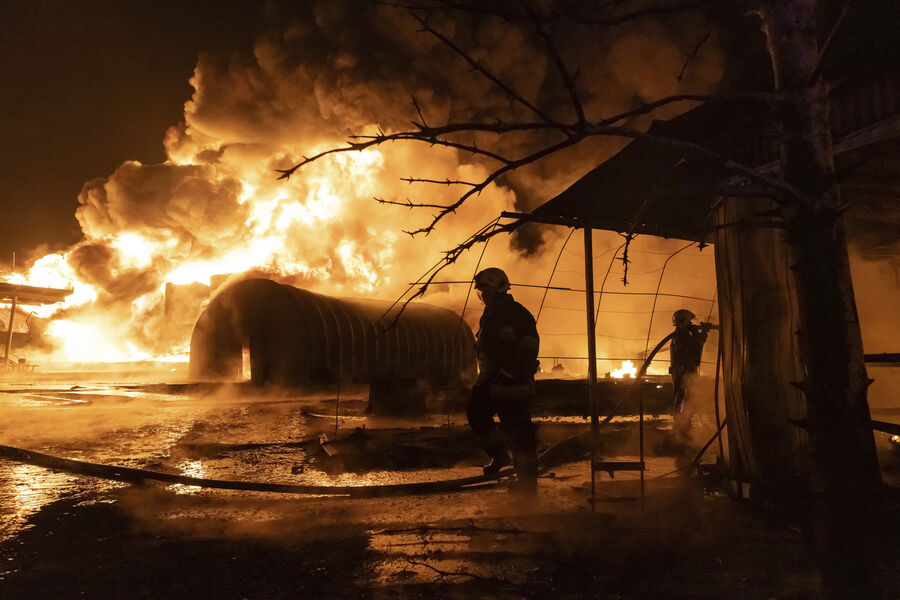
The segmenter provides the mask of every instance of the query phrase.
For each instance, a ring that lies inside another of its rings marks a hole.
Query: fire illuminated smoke
[[[201,55],[191,81],[195,93],[185,106],[184,121],[165,133],[166,162],[148,165],[128,160],[110,175],[87,182],[78,197],[77,219],[84,237],[75,247],[35,259],[26,274],[9,277],[9,282],[74,289],[64,304],[35,309],[35,318],[46,319],[44,351],[50,359],[73,362],[159,360],[186,361],[191,326],[211,293],[231,276],[259,275],[334,295],[395,299],[447,250],[505,210],[530,210],[620,147],[620,141],[601,140],[588,149],[555,157],[509,184],[491,186],[423,238],[404,235],[430,221],[430,212],[376,204],[373,197],[446,204],[460,196],[453,186],[409,186],[402,177],[478,180],[486,175],[486,167],[452,150],[397,144],[359,153],[336,154],[305,167],[288,181],[278,181],[276,169],[289,167],[300,157],[343,144],[349,134],[406,126],[414,112],[408,97],[414,92],[429,120],[469,120],[511,106],[508,98],[420,33],[402,10],[370,6],[351,15],[342,3],[321,2],[258,39],[251,57],[227,60]],[[641,25],[611,37],[603,62],[579,54],[580,45],[573,40],[571,60],[591,70],[584,77],[587,110],[603,113],[674,90],[684,51],[695,39],[657,25]],[[545,58],[517,27],[495,21],[456,27],[446,23],[458,42],[476,47],[476,40],[493,39],[490,55],[483,59],[528,94],[550,100],[562,90]],[[554,253],[566,231],[546,229],[540,243],[504,238],[493,241],[483,261],[505,267],[514,281],[536,282],[552,269]],[[681,92],[707,91],[717,83],[721,70],[719,53],[712,48],[700,56],[677,89]],[[424,300],[460,311],[466,296],[466,286],[437,285]],[[582,337],[546,338],[542,346],[561,355],[584,354]],[[579,315],[550,310],[542,320],[556,331],[578,331]],[[478,253],[470,253],[438,279],[470,280]],[[560,262],[560,273],[581,269],[574,253]],[[618,245],[616,234],[600,235],[597,244]],[[644,48],[638,65],[630,52],[638,39]],[[346,20],[366,20],[367,27],[348,28]],[[528,291],[514,293],[530,307]],[[648,48],[656,48],[653,60],[647,59]],[[470,302],[469,321],[477,318]]]

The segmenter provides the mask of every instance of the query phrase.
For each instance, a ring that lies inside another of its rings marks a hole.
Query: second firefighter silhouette
[[[684,429],[690,426],[691,412],[688,406],[689,389],[696,375],[700,364],[703,347],[707,339],[709,329],[713,327],[710,323],[703,323],[699,326],[692,323],[695,316],[690,310],[680,309],[673,314],[673,324],[675,331],[671,342],[670,357],[670,372],[672,377],[674,392],[674,418],[676,426],[680,429]]]
[[[537,360],[539,341],[535,320],[530,313],[509,294],[510,284],[507,275],[499,268],[487,268],[475,275],[475,287],[485,307],[476,337],[476,350],[479,372],[467,409],[469,425],[480,438],[491,461],[484,469],[485,475],[494,475],[509,462],[508,450],[512,452],[518,479],[517,486],[524,491],[536,490],[536,441],[528,407],[534,395],[534,376],[538,365]],[[499,416],[499,428],[494,419],[494,415]]]

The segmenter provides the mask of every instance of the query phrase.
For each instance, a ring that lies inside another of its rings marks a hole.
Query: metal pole
[[[592,230],[589,226],[584,228],[585,279],[586,299],[586,314],[588,357],[588,395],[591,418],[591,451],[590,455],[591,465],[591,486],[592,492],[591,497],[592,511],[596,511],[595,484],[595,476],[594,463],[596,459],[596,449],[599,432],[599,420],[597,403],[593,393],[597,382],[594,307],[594,291]]]
[[[341,379],[339,375],[338,381],[336,397],[335,403],[335,435],[337,435],[339,428],[339,405],[341,389]]]
[[[643,511],[645,507],[645,488],[644,447],[644,415],[643,392],[643,378],[639,375],[639,379],[637,383],[638,387],[639,405],[639,449],[640,473],[640,496],[641,510]]]
[[[5,348],[5,353],[4,357],[3,370],[9,370],[9,355],[10,355],[13,332],[14,319],[17,302],[17,297],[13,296],[8,324],[7,336]]]

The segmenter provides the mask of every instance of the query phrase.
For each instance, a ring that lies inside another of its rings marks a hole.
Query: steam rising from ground
[[[446,251],[504,210],[528,210],[552,196],[623,145],[620,140],[600,140],[550,159],[488,189],[441,224],[430,236],[413,239],[401,232],[427,224],[431,213],[375,203],[373,196],[437,204],[453,202],[462,191],[456,186],[408,186],[402,176],[479,181],[489,167],[453,151],[400,143],[361,153],[336,155],[307,166],[288,182],[276,181],[275,169],[290,167],[299,157],[342,144],[348,134],[405,128],[415,116],[409,97],[415,95],[428,122],[531,118],[526,109],[475,73],[444,44],[421,32],[405,11],[363,3],[315,2],[290,9],[270,8],[273,26],[260,36],[250,55],[200,56],[191,83],[196,91],[185,106],[184,121],[165,132],[166,163],[155,166],[128,161],[111,174],[84,184],[76,214],[85,238],[67,252],[37,258],[23,283],[75,288],[73,294],[46,329],[57,350],[50,358],[76,360],[185,359],[190,328],[204,301],[196,297],[174,316],[164,294],[166,284],[211,283],[212,276],[255,273],[334,295],[395,298]],[[638,24],[597,39],[596,31],[557,31],[565,58],[583,73],[578,77],[590,118],[599,118],[674,91],[699,92],[712,90],[721,74],[721,57],[713,42],[697,55],[679,86],[676,78],[686,57],[709,27],[688,18],[670,26],[654,23]],[[429,15],[433,25],[529,98],[551,107],[567,120],[567,94],[547,57],[524,27],[467,14]],[[519,238],[493,240],[483,263],[507,268],[514,281],[544,284],[564,231],[548,229]],[[426,300],[460,310],[465,299],[465,285],[436,286]],[[439,279],[470,280],[478,255],[473,251]],[[544,317],[558,332],[581,320],[549,308]],[[634,318],[634,332],[621,318],[611,328],[633,338],[646,326],[647,313]],[[540,140],[532,137],[506,140],[501,149],[515,156]],[[560,261],[560,278],[580,269],[581,258],[570,253]],[[560,356],[584,353],[576,345],[550,342],[544,346]],[[533,311],[540,301],[529,292],[518,294]],[[619,245],[612,234],[599,236],[598,247]],[[711,298],[712,288],[702,283],[702,296]]]

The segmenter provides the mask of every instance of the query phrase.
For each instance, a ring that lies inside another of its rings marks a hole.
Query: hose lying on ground
[[[0,445],[0,458],[75,474],[131,483],[142,483],[148,481],[159,481],[171,484],[178,484],[208,488],[296,494],[323,495],[340,495],[358,497],[366,497],[388,495],[436,493],[472,488],[494,483],[500,478],[513,474],[515,469],[507,468],[492,476],[482,475],[448,480],[359,486],[340,486],[285,484],[223,480],[193,477],[149,470],[100,464],[58,457],[15,447]]]
[[[314,495],[338,495],[356,497],[367,497],[391,495],[437,493],[476,488],[497,483],[500,478],[512,475],[515,471],[511,468],[502,469],[499,473],[489,476],[483,475],[436,481],[356,486],[333,486],[271,483],[200,478],[135,468],[107,465],[63,458],[10,446],[0,445],[0,458],[69,473],[131,483],[142,483],[148,481],[159,481],[167,483],[218,489]],[[652,358],[673,335],[669,334],[648,355],[638,375],[620,400],[601,423],[608,424],[635,384],[639,384]],[[587,430],[562,441],[543,452],[538,458],[539,462],[557,447],[591,431]],[[539,467],[539,472],[547,471],[547,467]]]

